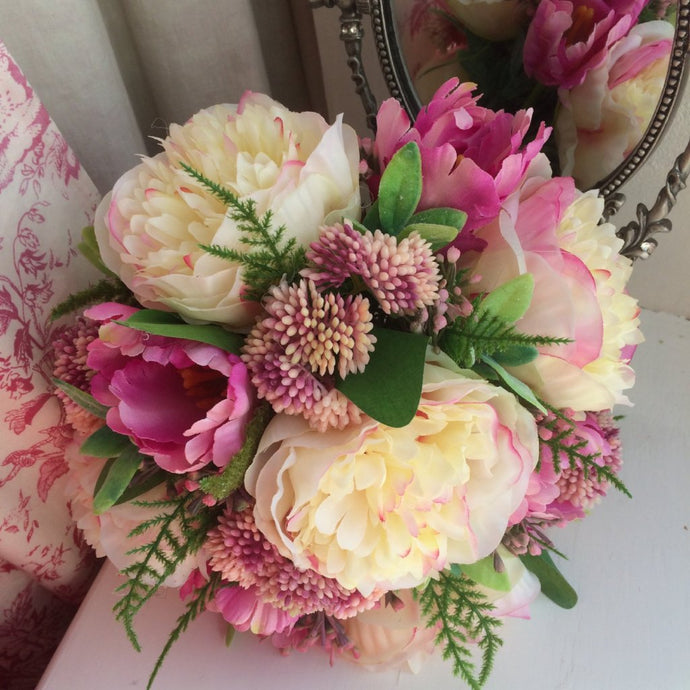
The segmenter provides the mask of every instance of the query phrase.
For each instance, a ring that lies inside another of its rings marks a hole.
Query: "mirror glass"
[[[652,128],[656,138],[661,128],[650,126],[662,102],[677,32],[678,0],[384,0],[375,4],[381,21],[374,23],[378,46],[391,67],[388,84],[412,116],[450,76],[476,83],[478,92],[484,94],[479,103],[493,109],[513,112],[527,108],[533,108],[533,127],[543,120],[554,130],[544,150],[550,158],[555,173],[573,176],[581,189],[597,187],[612,191],[610,182],[640,148]]]

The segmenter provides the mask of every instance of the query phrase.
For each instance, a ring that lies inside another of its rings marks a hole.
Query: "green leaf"
[[[124,321],[118,321],[119,324],[156,335],[174,338],[187,339],[212,345],[231,353],[239,354],[244,339],[238,334],[230,332],[217,325],[199,325],[189,324],[183,321],[174,313],[157,310],[143,309],[134,313]]]
[[[118,277],[106,267],[102,260],[95,234],[94,226],[86,226],[82,231],[82,240],[77,246],[82,255],[94,266],[101,272],[110,277]]]
[[[120,455],[127,448],[133,444],[129,437],[115,432],[107,426],[103,426],[91,434],[83,443],[80,449],[83,454],[100,458],[113,458]]]
[[[165,482],[168,475],[162,471],[152,473],[139,482],[139,475],[136,475],[122,494],[116,501],[114,505],[117,505],[131,501],[136,498]]]
[[[101,474],[106,474],[94,497],[93,508],[94,513],[98,515],[112,507],[123,494],[140,465],[143,457],[136,447],[132,444],[122,452],[120,456],[106,466]]]
[[[396,236],[405,226],[413,215],[421,197],[422,186],[421,157],[418,145],[414,142],[410,142],[397,151],[386,168],[381,178],[378,197],[381,228],[386,233]]]
[[[482,300],[478,308],[478,317],[483,313],[488,312],[508,322],[513,323],[522,317],[529,307],[532,298],[534,287],[534,280],[531,274],[522,274],[493,290]]]
[[[93,492],[94,496],[98,493],[100,489],[103,485],[114,462],[115,462],[115,458],[110,458],[104,464],[95,484]]]
[[[442,207],[425,210],[414,214],[410,220],[412,224],[420,223],[450,226],[454,228],[459,232],[465,224],[467,219],[467,214],[463,211],[452,208]]]
[[[413,232],[417,232],[421,238],[427,241],[431,246],[432,251],[437,251],[445,247],[453,241],[458,236],[458,230],[450,225],[446,225],[427,223],[413,223],[405,226],[398,236],[399,240],[408,236]]]
[[[375,327],[372,332],[376,337],[375,349],[371,354],[370,360],[363,373],[349,375],[344,379],[337,382],[336,387],[340,391],[366,414],[383,424],[393,427],[403,427],[411,421],[417,411],[420,399],[428,338],[422,335]]]
[[[381,223],[379,211],[379,202],[377,198],[370,207],[365,217],[362,222],[364,227],[372,232],[377,229],[381,228]]]
[[[492,355],[497,362],[503,366],[519,366],[531,362],[538,356],[538,352],[537,348],[531,345],[514,345],[501,351],[497,351]]]
[[[472,564],[462,564],[462,572],[476,583],[498,591],[509,591],[511,587],[510,579],[507,572],[500,573],[495,570],[493,554],[486,557]]]
[[[563,608],[570,609],[577,603],[577,594],[560,572],[554,563],[548,551],[544,550],[539,556],[533,556],[529,554],[519,556],[526,568],[536,575],[540,582],[542,592],[555,603]]]
[[[363,235],[370,229],[360,222],[353,219],[345,219],[345,223],[351,225],[354,230]]]
[[[507,387],[516,395],[546,414],[547,410],[533,392],[529,386],[511,374],[505,369],[494,359],[487,355],[482,355],[482,362],[492,368]]]
[[[101,419],[105,419],[108,409],[108,407],[100,403],[88,393],[66,382],[53,377],[52,381],[56,387],[66,394],[74,402],[91,414]]]

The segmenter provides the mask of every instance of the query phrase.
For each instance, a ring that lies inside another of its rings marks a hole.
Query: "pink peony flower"
[[[268,425],[255,458],[245,477],[245,487],[256,500],[254,515],[257,527],[276,548],[299,568],[311,568],[366,596],[378,587],[382,590],[415,587],[453,563],[472,563],[492,552],[500,542],[512,513],[521,502],[539,451],[534,417],[508,392],[457,368],[446,356],[429,354],[418,413],[406,427],[389,428],[368,418],[343,430],[313,431],[302,418],[278,414]]]
[[[264,636],[288,631],[297,623],[298,617],[291,615],[284,610],[263,601],[254,587],[245,588],[238,585],[222,588],[216,592],[214,600],[207,605],[208,610],[220,612],[224,619],[237,630],[243,632],[250,631],[254,634]]]
[[[395,593],[401,605],[394,607],[383,603],[377,608],[359,614],[353,618],[343,621],[343,628],[354,647],[346,653],[345,657],[370,670],[377,671],[398,669],[416,673],[420,671],[424,662],[433,652],[435,647],[434,640],[438,631],[437,626],[427,626],[422,616],[420,607],[411,590],[401,590]]]
[[[624,37],[636,22],[646,0],[540,0],[526,35],[523,56],[526,73],[546,85],[569,89],[582,83],[587,73],[604,62],[611,47],[615,42]]]
[[[587,73],[583,82],[569,90],[559,89],[561,106],[558,110],[555,128],[562,174],[573,176],[580,187],[586,189],[594,186],[621,164],[642,139],[658,104],[664,85],[673,42],[674,28],[670,22],[658,20],[634,26],[628,35],[612,46],[603,62]]]
[[[532,174],[506,203],[501,216],[478,232],[477,237],[486,241],[487,246],[481,253],[465,252],[461,260],[480,280],[476,285],[477,292],[490,291],[522,273],[531,273],[535,282],[533,299],[527,313],[517,324],[519,330],[532,334],[568,338],[570,343],[539,348],[539,355],[533,362],[510,370],[547,402],[558,408],[570,408],[577,411],[611,409],[615,404],[629,402],[623,392],[634,383],[634,374],[628,363],[635,346],[640,340],[637,302],[624,291],[632,268],[631,261],[618,253],[622,243],[611,224],[599,224],[604,204],[595,191],[584,194],[576,191],[570,178],[545,179],[551,171],[533,168]]]
[[[521,110],[514,115],[481,107],[476,104],[477,96],[471,94],[475,85],[470,83],[460,84],[457,79],[451,79],[438,89],[430,103],[420,111],[413,125],[398,102],[392,99],[383,102],[377,117],[377,135],[372,149],[382,172],[398,149],[414,140],[420,147],[424,183],[419,208],[451,207],[465,211],[469,215],[460,237],[496,218],[503,200],[516,189],[530,163],[539,153],[551,130],[540,125],[534,141],[524,143],[531,122],[532,110]],[[372,175],[369,181],[375,193],[378,189],[378,176]]]
[[[86,316],[102,323],[98,338],[89,345],[88,366],[97,372],[91,380],[92,395],[100,402],[109,407],[106,422],[114,431],[131,437],[144,454],[151,455],[156,463],[165,470],[177,473],[190,472],[212,463],[219,467],[224,467],[243,444],[245,427],[251,415],[253,396],[246,367],[237,356],[210,345],[191,341],[154,336],[117,324],[113,320],[126,318],[136,309],[113,303],[105,303],[87,310]]]

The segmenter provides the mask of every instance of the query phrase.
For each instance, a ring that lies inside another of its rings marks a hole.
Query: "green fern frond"
[[[245,298],[256,301],[260,301],[270,286],[278,283],[285,277],[290,283],[306,263],[306,253],[304,247],[298,246],[294,237],[284,242],[285,225],[274,227],[273,215],[270,209],[259,218],[254,200],[242,200],[233,193],[188,165],[181,163],[182,168],[209,191],[227,207],[230,218],[235,221],[242,235],[240,241],[251,250],[245,252],[214,245],[200,245],[204,251],[223,259],[242,264],[244,268],[243,279],[247,289]]]
[[[190,623],[198,617],[206,608],[208,602],[212,600],[221,582],[221,578],[220,574],[216,572],[212,572],[207,582],[195,591],[193,597],[186,605],[186,611],[177,620],[175,628],[172,630],[163,649],[158,657],[147,684],[147,690],[150,690],[157,675],[166,657],[173,645],[187,629]]]
[[[62,302],[55,306],[51,313],[51,319],[55,320],[63,316],[85,308],[90,305],[101,302],[115,301],[128,304],[132,304],[132,297],[131,293],[123,283],[107,278],[101,280],[94,285],[71,295]]]
[[[503,643],[496,633],[502,622],[490,615],[493,606],[477,588],[475,583],[464,575],[457,576],[447,572],[442,572],[437,580],[430,580],[425,588],[418,596],[422,610],[426,618],[428,627],[440,626],[435,642],[442,647],[442,657],[452,661],[454,675],[460,675],[472,690],[479,690],[486,682],[489,676],[498,650]],[[474,643],[481,651],[481,666],[478,673],[469,646]]]
[[[180,166],[192,177],[205,187],[209,191],[222,203],[226,206],[240,207],[248,213],[254,202],[250,200],[243,202],[234,194],[226,188],[212,180],[184,162],[180,162]]]
[[[569,339],[525,334],[518,331],[514,325],[490,313],[480,309],[481,298],[473,303],[473,312],[467,317],[458,318],[445,328],[440,339],[440,346],[460,367],[470,368],[484,355],[493,356],[520,346],[542,346],[567,343]]]
[[[560,410],[544,403],[548,410],[553,414],[553,418],[544,420],[540,423],[551,432],[551,436],[547,438],[540,438],[540,443],[549,447],[554,468],[557,473],[561,471],[561,459],[564,455],[570,469],[576,469],[579,464],[588,476],[594,475],[598,481],[606,481],[612,486],[631,499],[632,495],[625,485],[610,467],[597,463],[601,453],[588,453],[584,451],[588,444],[586,438],[573,443],[566,442],[577,430],[577,425]]]
[[[130,549],[128,553],[137,557],[134,563],[123,569],[121,573],[127,577],[127,581],[116,590],[123,593],[113,609],[117,620],[123,623],[128,637],[135,649],[139,651],[140,647],[133,625],[133,619],[142,607],[156,592],[163,583],[188,556],[199,550],[214,519],[214,511],[207,511],[200,515],[193,516],[189,514],[189,505],[193,499],[190,494],[169,500],[146,502],[136,501],[132,504],[149,508],[157,508],[165,511],[142,523],[129,533],[130,537],[140,536],[150,530],[154,535],[149,543]]]

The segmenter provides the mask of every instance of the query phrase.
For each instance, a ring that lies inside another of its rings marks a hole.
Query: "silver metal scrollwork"
[[[690,140],[685,150],[676,160],[666,179],[666,183],[660,192],[651,210],[641,203],[638,204],[636,210],[637,220],[629,223],[618,230],[616,234],[625,242],[620,253],[633,259],[642,258],[648,258],[657,246],[657,240],[652,236],[660,232],[669,232],[672,227],[671,222],[667,217],[676,202],[678,193],[687,186],[687,180],[690,175]]]
[[[310,0],[311,9],[322,7],[332,8],[336,6],[341,10],[340,23],[340,38],[344,43],[347,56],[347,63],[351,71],[351,77],[355,85],[356,93],[360,96],[366,115],[367,124],[371,130],[375,131],[377,104],[368,82],[362,60],[361,46],[364,33],[362,22],[362,16],[369,13],[369,0]]]

